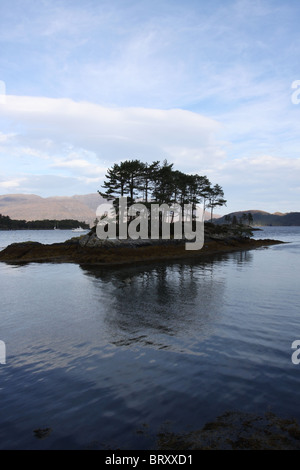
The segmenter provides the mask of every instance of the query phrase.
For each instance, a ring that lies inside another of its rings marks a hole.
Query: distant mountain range
[[[0,196],[0,214],[9,216],[12,219],[29,221],[49,219],[57,220],[72,219],[92,224],[96,217],[96,208],[105,201],[98,193],[85,195],[77,195],[69,197],[53,197],[43,198],[37,195],[19,194],[9,194]]]
[[[239,221],[243,215],[251,213],[253,218],[253,223],[250,225],[257,226],[300,226],[300,212],[296,212],[284,213],[277,212],[272,214],[264,211],[256,210],[248,210],[244,211],[233,212],[226,215],[213,220],[217,224],[227,223],[228,215],[232,220],[235,216],[238,221]]]
[[[44,198],[33,194],[12,194],[0,195],[0,214],[8,216],[12,219],[29,221],[50,219],[51,220],[59,220],[72,219],[92,224],[96,217],[96,211],[99,205],[106,202],[97,192],[85,195],[77,195],[66,197],[57,196]],[[293,212],[284,214],[277,212],[273,214],[258,210],[237,211],[228,214],[232,219],[235,215],[238,220],[244,214],[251,213],[253,218],[253,225],[275,225],[279,226],[286,225],[300,225],[300,212]],[[226,223],[225,216],[214,215],[214,223]],[[210,214],[208,211],[205,215],[206,220],[210,220]]]
[[[68,197],[50,197],[44,198],[36,195],[22,194],[14,194],[0,195],[0,214],[7,216],[15,220],[26,220],[26,221],[51,219],[52,220],[59,220],[72,219],[84,222],[92,225],[96,217],[96,211],[99,205],[106,202],[98,193],[83,195],[76,195]],[[210,217],[210,211],[204,214],[207,221]]]

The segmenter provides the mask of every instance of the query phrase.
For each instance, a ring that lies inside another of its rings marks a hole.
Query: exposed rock
[[[50,435],[52,431],[53,430],[49,427],[47,428],[38,428],[33,431],[34,434],[36,438],[40,439],[44,439]]]
[[[284,243],[276,240],[228,239],[228,238],[221,240],[206,239],[202,250],[186,250],[184,241],[180,240],[131,240],[119,241],[103,240],[97,241],[94,236],[85,239],[79,238],[71,239],[63,243],[58,243],[50,245],[44,245],[36,242],[16,243],[9,246],[0,252],[0,261],[12,263],[45,262],[70,262],[84,264],[115,265],[120,265],[134,263],[143,263],[155,261],[183,259],[194,259],[213,254],[254,249],[260,247],[266,247],[273,244]]]
[[[137,240],[129,239],[124,240],[116,239],[109,239],[103,240],[98,238],[96,233],[92,232],[84,236],[80,237],[79,241],[79,245],[83,247],[91,247],[114,248],[129,248],[127,247],[134,248],[152,246],[177,245],[185,243],[185,240],[167,240],[135,239]]]
[[[270,412],[260,416],[255,414],[238,412],[226,412],[214,421],[206,424],[202,429],[187,433],[160,432],[158,436],[158,449],[163,450],[300,450],[300,428],[298,422],[294,419],[287,419],[279,417]]]
[[[243,235],[240,228],[236,230],[227,226],[223,227],[205,224],[204,247],[200,250],[186,250],[185,244],[186,240],[161,240],[143,240],[139,239],[135,240],[130,239],[126,240],[112,239],[102,240],[97,237],[95,227],[86,235],[72,238],[63,243],[56,243],[48,246],[37,242],[30,242],[14,243],[0,252],[0,260],[13,263],[40,262],[70,262],[106,265],[117,265],[173,259],[194,259],[211,254],[249,249],[276,244],[284,242],[273,240],[255,240],[250,238],[247,233]]]

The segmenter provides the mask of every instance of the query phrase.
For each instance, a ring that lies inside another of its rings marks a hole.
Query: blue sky
[[[255,0],[198,1],[190,0],[131,1],[123,0],[0,0],[0,194],[15,193],[31,193],[43,196],[84,194],[96,192],[102,184],[106,169],[115,162],[133,158],[149,161],[167,159],[182,171],[207,175],[213,184],[218,183],[223,187],[228,204],[219,213],[255,209],[286,212],[299,211],[300,181],[300,105],[297,101],[297,88],[292,88],[293,81],[300,80],[300,34],[299,29],[300,5],[299,1]]]

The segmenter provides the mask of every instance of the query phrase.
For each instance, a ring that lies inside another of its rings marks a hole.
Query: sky
[[[36,194],[43,197],[96,193],[103,183],[107,168],[120,161],[134,159],[149,162],[166,159],[180,171],[207,176],[213,185],[217,183],[223,187],[227,205],[217,211],[220,215],[235,211],[258,210],[287,212],[300,211],[300,31],[299,26],[300,4],[299,0],[211,0],[47,0],[0,0],[0,194]]]

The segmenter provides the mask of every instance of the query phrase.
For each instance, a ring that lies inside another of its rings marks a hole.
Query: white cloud
[[[299,200],[297,195],[299,184],[300,158],[281,158],[268,155],[260,155],[260,156],[237,158],[232,160],[228,160],[211,168],[207,173],[209,177],[221,184],[225,192],[225,196],[228,201],[227,207],[221,209],[222,214],[238,210],[248,210],[252,209],[265,210],[272,212],[280,211],[282,212],[299,211]]]
[[[66,169],[75,174],[76,175],[85,175],[83,178],[87,181],[91,181],[91,183],[94,179],[97,181],[102,180],[108,168],[92,162],[97,160],[96,154],[91,161],[81,158],[77,158],[77,155],[72,153],[65,158],[55,158],[54,163],[49,166],[49,168],[62,169]],[[98,177],[91,178],[91,175],[98,175]]]
[[[0,181],[0,188],[6,191],[10,190],[16,190],[18,187],[19,189],[21,185],[25,180],[25,178],[16,178],[10,180]]]
[[[166,110],[139,108],[107,108],[85,102],[77,102],[65,99],[8,96],[6,105],[1,110],[2,117],[17,122],[22,129],[21,136],[16,137],[15,141],[26,140],[35,151],[24,148],[24,153],[29,154],[47,153],[49,141],[53,142],[50,155],[57,157],[71,148],[81,156],[72,159],[73,163],[60,161],[56,166],[86,167],[91,159],[95,159],[95,154],[101,161],[110,162],[133,158],[150,159],[174,159],[179,163],[186,165],[189,158],[200,165],[208,159],[212,161],[219,160],[221,151],[216,135],[221,126],[217,121],[211,119],[193,112],[177,109]],[[180,158],[184,159],[181,163]]]
[[[117,161],[136,158],[146,161],[163,160],[167,158],[178,170],[201,173],[203,166],[221,161],[225,154],[222,148],[222,142],[218,142],[217,135],[221,127],[217,121],[189,111],[177,109],[166,110],[139,108],[109,108],[86,102],[77,102],[67,99],[54,99],[38,97],[22,97],[9,95],[5,106],[1,107],[0,120],[6,129],[6,135],[12,135],[9,139],[3,138],[0,147],[0,159],[8,180],[16,177],[25,179],[19,188],[20,192],[24,191],[28,192],[31,184],[47,195],[47,191],[53,194],[54,186],[50,184],[58,181],[50,178],[66,177],[71,191],[76,193],[76,185],[81,188],[81,192],[95,192],[104,178],[107,168]],[[46,175],[49,175],[49,184],[45,184]],[[39,183],[43,177],[44,187]],[[11,128],[7,123],[13,122]]]
[[[75,160],[61,161],[59,163],[59,161],[52,165],[51,164],[52,167],[61,168],[76,168],[85,169],[91,166],[90,165],[86,160],[78,159],[73,159]]]
[[[232,148],[229,143],[217,138],[225,136],[224,127],[217,121],[189,111],[177,109],[166,110],[141,108],[109,108],[86,102],[77,102],[67,99],[53,99],[38,97],[26,97],[8,96],[6,105],[1,108],[2,123],[13,121],[12,129],[8,126],[1,140],[0,157],[3,161],[2,169],[6,170],[7,180],[0,185],[3,190],[12,191],[17,188],[21,192],[37,192],[44,195],[85,193],[94,192],[100,189],[107,168],[117,161],[136,158],[146,161],[167,159],[175,164],[176,169],[193,173],[206,174],[213,183],[218,182],[223,188],[229,205],[221,211],[238,210],[242,207],[265,209],[265,203],[275,210],[289,211],[296,208],[295,194],[297,194],[300,160],[271,154],[259,153],[259,148],[240,157],[232,158]],[[287,195],[285,199],[278,196],[278,190]],[[13,132],[16,122],[19,133]],[[243,133],[243,125],[241,121],[240,129]],[[4,157],[9,153],[11,158]]]
[[[12,134],[5,134],[1,132],[0,133],[0,146],[3,143],[8,143],[14,136],[13,132]]]

